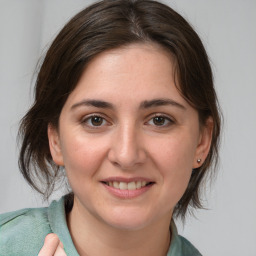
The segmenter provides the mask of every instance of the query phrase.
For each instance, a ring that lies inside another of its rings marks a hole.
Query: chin
[[[146,224],[145,221],[140,221],[128,220],[122,219],[124,220],[116,220],[112,222],[108,222],[108,226],[109,225],[113,228],[121,230],[130,231],[134,231],[141,230],[147,226],[147,222]]]
[[[106,216],[102,216],[103,221],[108,225],[116,229],[124,230],[129,231],[133,231],[140,230],[144,228],[149,225],[153,222],[153,218],[144,213],[140,213],[137,211],[121,210],[123,211],[117,211],[113,212]]]

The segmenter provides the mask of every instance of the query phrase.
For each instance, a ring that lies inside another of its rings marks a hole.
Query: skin
[[[52,234],[48,234],[45,238],[44,246],[43,247],[40,251],[38,255],[39,256],[53,256],[51,255],[58,256],[66,256],[66,254],[63,248],[63,245],[56,234],[50,233]]]
[[[169,245],[170,237],[169,226],[174,208],[186,189],[191,175],[192,169],[200,166],[208,153],[211,141],[212,123],[211,118],[204,127],[200,126],[197,111],[189,105],[176,88],[174,83],[173,64],[171,56],[159,46],[150,44],[135,44],[125,47],[103,52],[92,60],[83,73],[75,89],[69,96],[61,112],[58,130],[49,125],[48,130],[49,143],[52,157],[57,165],[65,166],[68,179],[75,196],[73,209],[67,218],[69,229],[74,243],[80,255],[166,255]],[[143,194],[130,198],[118,197],[108,190],[107,185],[102,181],[126,179],[135,180],[139,178],[153,183]],[[95,104],[95,101],[104,101],[105,104]],[[198,164],[197,159],[203,160]],[[158,104],[152,104],[157,100]]]

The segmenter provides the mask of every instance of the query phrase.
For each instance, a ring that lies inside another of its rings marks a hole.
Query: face
[[[75,196],[75,204],[84,214],[113,227],[123,229],[139,229],[162,221],[169,223],[175,206],[185,191],[191,175],[192,169],[198,167],[197,158],[204,160],[209,150],[211,133],[209,128],[199,126],[198,113],[182,98],[174,83],[172,57],[156,45],[136,44],[102,53],[92,60],[85,70],[75,89],[69,96],[61,112],[58,131],[49,126],[48,133],[52,157],[56,164],[65,166],[69,182]]]

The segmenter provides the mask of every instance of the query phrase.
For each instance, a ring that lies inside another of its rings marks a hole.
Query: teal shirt
[[[36,256],[39,252],[43,245],[45,236],[50,233],[56,233],[63,244],[65,252],[69,256],[75,256],[79,255],[73,243],[67,226],[66,220],[64,196],[58,201],[53,201],[49,207],[43,208],[25,209],[9,213],[1,214],[0,217],[0,256]],[[183,237],[178,235],[174,222],[173,221],[171,226],[172,232],[172,238],[170,247],[167,256],[201,256],[197,249],[195,249],[191,243]]]

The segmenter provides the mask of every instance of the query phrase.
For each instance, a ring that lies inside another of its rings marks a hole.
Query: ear
[[[59,134],[57,130],[53,125],[49,124],[48,125],[48,137],[50,150],[52,158],[55,163],[56,164],[60,166],[64,166],[63,157],[61,149]]]
[[[208,154],[211,146],[212,137],[213,127],[213,121],[212,117],[209,117],[206,122],[206,124],[201,127],[200,135],[198,145],[196,151],[193,167],[193,168],[197,168],[201,166],[207,157]]]

